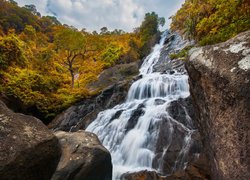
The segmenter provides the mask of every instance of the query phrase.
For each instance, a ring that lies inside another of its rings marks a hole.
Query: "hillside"
[[[158,31],[159,24],[165,22],[154,13],[147,13],[144,20],[134,33],[127,33],[121,30],[110,31],[105,27],[101,28],[100,33],[94,32],[90,33],[84,29],[80,31],[72,26],[62,25],[55,17],[49,16],[41,16],[34,5],[27,5],[23,7],[19,7],[15,1],[10,1],[0,0],[1,9],[0,15],[0,91],[2,98],[6,99],[13,103],[12,107],[14,110],[34,115],[47,123],[52,119],[60,112],[74,103],[99,92],[99,88],[95,93],[92,89],[89,93],[87,85],[96,80],[100,73],[104,70],[115,65],[137,61],[147,55]]]
[[[186,0],[185,2],[175,15],[172,18],[171,29],[180,33],[187,38],[196,40],[200,45],[204,45],[213,44],[225,41],[235,36],[239,33],[250,29],[250,1],[246,0]]]

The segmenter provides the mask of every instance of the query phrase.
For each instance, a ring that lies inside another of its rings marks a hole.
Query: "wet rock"
[[[119,118],[124,110],[120,110],[116,112],[114,116],[110,119],[110,123],[111,122],[114,120]]]
[[[165,103],[166,101],[162,99],[155,99],[155,105],[161,105]]]
[[[194,114],[194,111],[192,103],[191,97],[190,97],[183,99],[184,98],[179,99],[176,101],[172,101],[169,105],[167,109],[168,112],[171,117],[189,128],[194,128],[194,126],[192,124],[193,120],[194,122],[196,118]]]
[[[176,164],[176,160],[177,161],[183,146],[184,146],[184,139],[188,132],[185,131],[185,129],[178,127],[178,124],[172,124],[172,123],[170,119],[166,119],[164,120],[163,120],[159,127],[160,128],[159,135],[159,136],[156,143],[156,149],[155,153],[156,155],[154,158],[153,163],[153,167],[154,169],[158,169],[164,174],[169,174],[174,170],[183,168],[184,164],[180,162],[178,164],[179,168],[175,168]],[[187,156],[183,156],[185,162],[187,160]]]
[[[153,161],[153,168],[158,169],[163,174],[169,174],[175,171],[182,170],[185,166],[185,162],[192,162],[196,155],[203,152],[203,147],[201,142],[201,138],[198,132],[193,130],[195,126],[191,122],[197,118],[194,116],[192,103],[190,97],[183,99],[179,99],[175,101],[170,102],[166,110],[169,114],[167,116],[163,117],[163,121],[158,125],[159,131],[158,139],[157,139],[155,147],[156,149],[155,151],[156,155]],[[186,149],[188,150],[183,151],[185,147],[190,147]],[[186,144],[187,139],[188,140],[188,144]],[[187,138],[191,138],[189,141]],[[156,126],[156,124],[153,125]]]
[[[61,152],[58,140],[47,128],[41,121],[31,116],[15,113],[10,110],[0,101],[0,179],[3,180],[15,179],[44,180],[50,179],[57,166],[58,160],[59,162]]]
[[[176,37],[173,33],[172,35],[168,36],[168,38],[166,38],[165,42],[164,40],[164,45],[166,45],[172,42],[172,40],[173,42]]]
[[[175,73],[175,71],[171,70],[170,69],[170,73],[169,71],[170,75],[171,75]]]
[[[137,123],[139,118],[146,112],[143,110],[144,106],[145,105],[141,104],[137,107],[137,109],[133,111],[131,116],[130,119],[129,119],[127,124],[125,128],[126,132],[126,133],[135,127]]]
[[[138,81],[136,80],[142,79],[143,75],[140,75],[136,76],[134,79],[133,77],[133,81]]]
[[[71,180],[69,179],[80,180],[84,179],[93,180],[108,180],[112,179],[112,170],[111,155],[102,145],[95,134],[87,132],[82,131],[78,131],[73,133],[70,133],[59,131],[54,134],[58,137],[60,142],[62,150],[62,155],[56,171],[51,180]]]
[[[158,72],[165,73],[167,72],[171,74],[174,74],[175,72],[186,73],[184,65],[184,61],[179,60],[175,59],[170,59],[169,54],[176,53],[183,48],[188,45],[190,45],[190,42],[182,40],[179,35],[175,34],[170,35],[165,41],[163,49],[161,51],[159,59],[153,68],[154,70],[154,72]],[[174,48],[171,47],[175,47],[178,43],[178,47]],[[173,50],[178,50],[177,52]]]
[[[249,109],[250,105],[250,48],[250,31],[247,31],[223,43],[208,46],[190,49],[189,61],[186,65],[190,79],[190,88],[195,108],[195,113],[198,117],[196,123],[203,139],[204,147],[209,158],[209,165],[211,163],[212,179],[232,179],[237,180],[250,179],[249,167],[250,163],[249,153],[250,151],[249,141],[250,137],[249,131],[250,127],[250,113]]]

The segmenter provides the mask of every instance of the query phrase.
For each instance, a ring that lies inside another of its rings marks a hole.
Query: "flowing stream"
[[[184,135],[183,143],[175,164],[172,168],[173,170],[179,167],[183,168],[185,165],[185,154],[188,152],[191,140],[192,128],[192,123],[190,117],[186,113],[186,122],[182,123],[171,117],[170,116],[167,110],[170,103],[179,99],[189,97],[188,75],[177,71],[163,74],[154,70],[154,66],[159,60],[161,52],[164,47],[164,43],[171,34],[166,31],[162,36],[159,44],[155,45],[151,53],[144,61],[140,69],[141,78],[133,83],[129,90],[126,102],[99,113],[98,117],[90,124],[86,130],[95,133],[99,138],[105,147],[111,152],[113,167],[113,179],[118,179],[123,174],[129,172],[134,172],[142,170],[154,170],[160,172],[162,171],[163,158],[166,153],[173,140],[174,132],[176,127],[183,130],[182,131]],[[167,139],[159,158],[156,159],[156,148],[159,137],[161,124],[164,120],[166,125],[165,127],[164,127]],[[168,48],[171,50],[181,49],[185,44],[178,35],[176,38],[170,42]],[[157,161],[157,166],[153,167],[154,161]]]

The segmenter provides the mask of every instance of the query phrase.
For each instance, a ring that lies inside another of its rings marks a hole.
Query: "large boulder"
[[[54,134],[59,138],[62,149],[62,154],[60,162],[54,175],[52,180],[68,180],[72,179],[76,180],[80,180],[84,179],[89,180],[108,180],[112,179],[112,169],[111,156],[109,152],[103,147],[95,134],[89,132],[79,131],[72,133],[65,132],[59,131]]]
[[[250,163],[250,158],[249,154],[250,150],[249,142],[250,138],[250,113],[249,109],[250,105],[250,30],[239,35],[234,38],[222,43],[210,46],[201,47],[190,49],[189,60],[186,66],[190,79],[190,89],[195,107],[195,112],[198,117],[196,122],[202,137],[212,170],[212,179],[230,179],[239,180],[250,179],[249,167]]]
[[[59,161],[61,152],[58,140],[47,128],[41,121],[31,116],[20,114],[15,113],[8,109],[5,104],[0,101],[0,180],[7,180],[14,179],[45,180],[50,179],[54,172],[56,168]]]

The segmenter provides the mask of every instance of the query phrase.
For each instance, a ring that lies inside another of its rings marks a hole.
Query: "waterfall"
[[[188,97],[189,95],[188,76],[184,73],[176,71],[173,73],[167,73],[163,74],[159,72],[155,72],[154,67],[160,58],[161,52],[164,47],[164,43],[172,34],[166,31],[162,36],[159,44],[155,45],[150,55],[144,61],[140,69],[141,78],[133,83],[129,90],[126,102],[99,113],[96,119],[88,126],[86,130],[95,133],[99,138],[105,147],[111,152],[113,167],[113,179],[118,179],[123,173],[140,171],[141,170],[154,170],[163,173],[164,158],[168,152],[169,148],[173,142],[176,132],[180,132],[184,135],[181,149],[171,170],[185,167],[185,154],[188,152],[191,141],[192,127],[192,123],[188,114],[184,107],[186,119],[185,122],[180,122],[171,116],[168,111],[171,102]],[[175,34],[175,38],[169,42],[168,46],[169,50],[179,50],[185,45],[179,36]],[[164,145],[156,150],[160,142],[159,137],[164,136]]]

